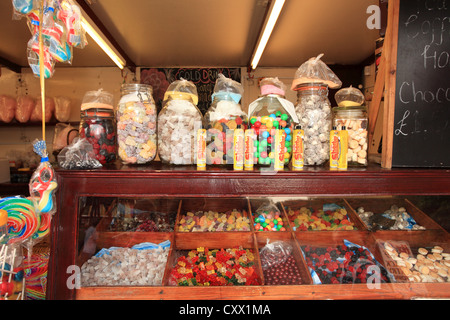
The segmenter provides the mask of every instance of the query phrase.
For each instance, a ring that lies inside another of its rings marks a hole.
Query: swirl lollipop
[[[39,227],[37,231],[33,236],[33,239],[39,239],[44,237],[48,234],[49,234],[51,222],[52,215],[48,213],[41,213],[39,219]]]
[[[41,162],[32,176],[29,184],[30,190],[30,194],[35,202],[35,206],[38,213],[52,213],[56,211],[56,206],[54,202],[54,193],[58,186],[53,168],[48,160],[46,149],[45,141],[40,140],[33,144],[33,148],[36,153],[41,156]]]
[[[26,240],[35,234],[39,227],[39,223],[38,218],[35,212],[33,203],[29,199],[18,197],[8,197],[0,199],[0,209],[7,211],[8,215],[8,236],[9,238],[8,243],[10,244]]]

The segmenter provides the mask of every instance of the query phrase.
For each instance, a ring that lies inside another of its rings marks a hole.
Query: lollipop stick
[[[41,93],[42,111],[42,133],[43,141],[45,141],[45,80],[44,75],[45,71],[44,64],[44,57],[43,38],[42,34],[43,16],[44,4],[44,0],[41,0],[41,8],[39,14],[40,14],[39,33],[39,56],[40,78]]]

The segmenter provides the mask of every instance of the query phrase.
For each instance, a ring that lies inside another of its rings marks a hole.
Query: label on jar
[[[235,129],[234,131],[233,144],[233,166],[234,170],[243,170],[244,162],[244,133],[243,129]]]
[[[278,171],[279,170],[283,170],[284,168],[285,148],[285,139],[284,130],[278,129],[276,129],[275,136],[275,157],[274,170]]]
[[[330,133],[330,168],[335,169],[337,169],[340,155],[340,139],[339,134],[337,130],[331,130]]]
[[[338,164],[338,169],[347,169],[347,160],[348,140],[348,131],[346,130],[340,130],[339,132],[338,130],[339,136],[340,146]]]
[[[303,156],[303,149],[304,131],[301,129],[297,129],[293,131],[292,160],[292,166],[293,170],[297,170],[302,169],[304,165]]]
[[[206,168],[206,129],[198,129],[197,134],[197,169],[200,170],[205,170]]]
[[[249,129],[245,130],[245,153],[244,166],[245,170],[253,170],[254,162],[254,149],[255,131],[252,129]]]

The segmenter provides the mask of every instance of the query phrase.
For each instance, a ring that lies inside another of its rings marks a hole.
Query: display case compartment
[[[351,207],[345,201],[343,198],[324,197],[318,197],[316,198],[307,198],[303,199],[287,200],[282,202],[282,207],[287,218],[288,218],[291,229],[295,232],[331,232],[354,231],[367,231],[367,228],[363,222]],[[347,213],[348,219],[353,225],[353,230],[307,230],[303,231],[296,228],[292,218],[289,212],[289,209],[295,210],[299,210],[303,207],[310,208],[314,210],[322,209],[324,204],[336,204],[346,209]]]
[[[340,245],[344,245],[344,240],[347,240],[353,244],[365,247],[372,254],[376,261],[384,267],[382,257],[376,247],[375,241],[370,232],[368,231],[342,231],[338,232],[329,232],[325,233],[313,232],[297,232],[293,233],[300,249],[303,251],[305,245],[317,248],[326,248],[330,247],[334,248]],[[362,284],[353,283],[352,286],[358,285],[360,286],[364,286],[367,284],[361,283]],[[309,271],[309,267],[307,262],[306,255],[304,259]],[[327,284],[314,284],[322,286]],[[328,284],[330,285],[334,286],[334,284]]]
[[[111,231],[110,228],[112,221],[117,217],[119,204],[132,204],[127,211],[135,211],[126,213],[128,216],[157,212],[167,216],[172,215],[171,219],[175,222],[180,205],[180,200],[171,198],[147,198],[143,199],[131,198],[120,198],[115,201],[115,205],[110,206],[105,216],[101,219],[96,228],[97,236],[97,240],[96,241],[98,250],[112,246],[125,247],[130,247],[136,244],[144,242],[153,242],[152,239],[163,239],[162,241],[166,240],[169,236],[173,238],[172,230],[168,232],[156,231]]]
[[[300,286],[303,285],[312,284],[312,280],[311,275],[307,267],[302,253],[295,238],[291,232],[257,232],[255,234],[257,246],[259,251],[269,242],[273,242],[280,241],[288,243],[292,248],[292,255],[295,261],[296,265],[299,269],[302,283]],[[264,279],[264,285],[271,285],[266,282],[266,279]],[[285,285],[290,287],[296,285]]]
[[[396,278],[396,282],[400,283],[423,282],[418,279],[411,281],[408,276],[411,276],[411,274],[398,265],[390,255],[384,250],[384,244],[387,242],[396,250],[399,255],[403,251],[413,258],[417,257],[419,248],[425,248],[431,254],[431,249],[435,246],[441,247],[445,253],[450,253],[450,235],[444,231],[436,230],[429,230],[425,232],[415,232],[401,233],[393,231],[389,232],[373,233],[377,251],[382,258],[383,263],[386,267]],[[430,291],[437,282],[434,282],[429,288]],[[430,271],[437,270],[433,266]],[[448,268],[448,274],[450,277],[450,268]],[[410,271],[417,271],[414,267]],[[445,260],[449,262],[450,260]]]
[[[406,211],[419,225],[424,227],[426,230],[372,230],[376,233],[393,232],[391,231],[404,233],[413,232],[418,232],[423,233],[427,230],[438,230],[442,231],[444,229],[426,214],[422,211],[410,201],[407,199],[399,197],[368,197],[364,198],[354,197],[346,197],[345,200],[348,205],[357,216],[358,208],[363,207],[365,212],[370,211],[376,214],[380,214],[390,209],[392,205],[396,205],[398,207],[404,207]],[[364,222],[362,223],[367,227]]]
[[[195,250],[199,248],[208,248],[208,250],[221,249],[230,249],[240,247],[251,250],[254,256],[254,268],[260,280],[260,284],[263,284],[263,276],[256,241],[252,232],[202,232],[188,233],[176,232],[172,250],[169,256],[167,264],[168,268],[163,281],[163,286],[176,286],[171,279],[170,273],[176,264],[179,257],[186,254],[191,250]],[[191,236],[195,234],[195,238]]]
[[[208,239],[209,243],[220,248],[221,244],[220,240],[225,239],[234,245],[238,245],[241,243],[242,239],[251,235],[252,229],[251,221],[249,217],[249,206],[247,198],[182,198],[180,201],[180,207],[175,224],[175,239],[179,249],[180,247],[191,249],[202,245],[198,241],[198,239]],[[188,212],[209,211],[209,210],[221,213],[234,209],[239,210],[248,221],[248,231],[179,231],[180,219]]]
[[[102,248],[109,249],[113,247],[130,248],[137,244],[148,242],[156,244],[159,244],[166,241],[170,241],[170,246],[166,263],[164,269],[164,275],[167,273],[168,263],[174,244],[174,234],[171,232],[150,232],[145,235],[145,237],[132,238],[131,233],[125,233],[119,233],[118,238],[111,237],[109,238],[110,242],[106,241],[102,243],[102,247],[98,247],[97,253]],[[86,295],[88,299],[92,298],[95,299],[95,290],[108,290],[108,288],[118,290],[125,288],[132,288],[136,286],[84,286],[77,290],[82,295]],[[77,265],[80,267],[93,256],[91,255],[87,255],[81,252],[77,260]],[[140,288],[145,287],[160,287],[158,286],[147,286],[139,286]],[[162,282],[164,281],[164,276]]]
[[[290,232],[293,230],[292,229],[289,222],[285,212],[283,209],[282,203],[277,201],[272,201],[273,205],[275,205],[279,212],[284,226],[286,230],[284,231],[260,231],[255,229],[254,226],[257,215],[256,211],[262,206],[266,204],[270,204],[271,203],[269,199],[265,198],[261,199],[262,198],[249,198],[250,211],[250,215],[253,228],[253,230],[257,233],[261,233],[284,232]]]

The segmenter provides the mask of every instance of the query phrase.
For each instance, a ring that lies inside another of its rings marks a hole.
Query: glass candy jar
[[[336,126],[336,130],[341,130],[344,125],[348,133],[348,145],[347,160],[349,166],[367,166],[368,150],[368,136],[367,132],[368,126],[368,118],[365,106],[356,106],[352,107],[333,107],[333,126]]]
[[[81,111],[80,115],[81,119],[80,123],[79,132],[80,138],[86,138],[93,147],[96,159],[102,164],[111,163],[115,161],[117,148],[116,141],[116,123],[112,104],[113,98],[112,94],[109,93],[102,90],[90,91],[85,94],[81,107]]]
[[[212,97],[213,101],[210,107],[204,117],[204,127],[207,131],[206,146],[206,163],[220,165],[233,164],[234,160],[233,154],[234,152],[233,144],[234,130],[239,127],[244,130],[248,127],[248,119],[246,114],[241,108],[240,101],[243,91],[241,84],[220,74],[219,74]]]
[[[277,148],[280,148],[283,155],[280,162],[283,166],[289,163],[292,150],[292,136],[294,125],[298,120],[292,103],[284,99],[284,85],[276,78],[266,78],[261,81],[261,97],[250,104],[249,109],[249,127],[255,131],[256,138],[254,141],[254,164],[265,165],[274,165]],[[277,147],[276,142],[276,129],[280,129],[283,136],[281,140],[281,145]]]
[[[118,154],[123,163],[132,164],[144,164],[153,160],[156,156],[157,144],[157,113],[155,103],[152,94],[152,86],[143,84],[123,84],[121,88],[121,97],[117,107],[116,116],[117,122]]]
[[[164,99],[164,105],[158,116],[158,148],[160,159],[164,163],[179,165],[188,165],[196,163],[196,157],[195,148],[197,132],[202,126],[203,117],[196,105],[198,102],[198,97],[195,90],[195,94],[191,92],[171,90],[170,85]],[[195,86],[191,81],[181,80],[190,83],[195,89]],[[183,90],[182,88],[174,88],[176,89]]]
[[[331,128],[332,121],[331,106],[328,96],[328,89],[327,85],[319,83],[299,84],[295,89],[297,91],[297,102],[295,110],[299,120],[299,123],[304,131],[304,165],[323,165],[329,158],[329,135]]]

